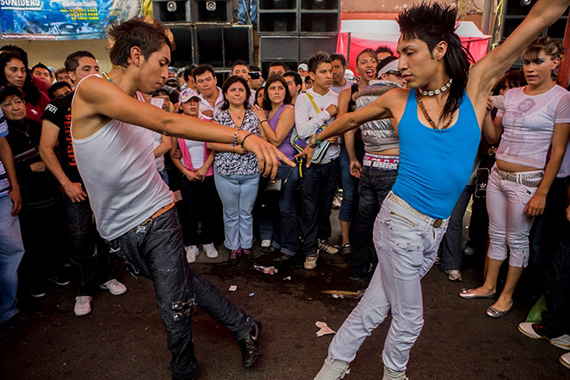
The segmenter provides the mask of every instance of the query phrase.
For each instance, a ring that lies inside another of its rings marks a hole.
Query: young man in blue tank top
[[[77,85],[72,107],[72,138],[78,168],[87,190],[101,236],[108,241],[118,256],[129,262],[133,273],[153,279],[157,304],[167,333],[168,347],[172,354],[170,369],[173,379],[193,379],[197,368],[192,341],[191,321],[193,308],[196,304],[230,330],[241,347],[244,367],[252,366],[259,354],[258,338],[260,330],[259,323],[224,297],[211,283],[195,274],[186,263],[181,227],[174,206],[174,197],[155,169],[151,130],[167,135],[202,141],[210,141],[238,145],[256,154],[264,175],[276,176],[279,159],[293,166],[292,162],[275,147],[255,135],[181,115],[169,113],[142,101],[140,93],[151,93],[164,84],[168,76],[171,48],[171,33],[162,24],[139,18],[134,18],[112,27],[109,33],[111,44],[110,57],[114,68],[104,78],[98,75],[86,77]]]
[[[392,312],[392,321],[383,349],[384,379],[406,379],[405,373],[410,351],[423,327],[423,312],[420,280],[432,266],[452,210],[469,177],[480,137],[480,127],[485,116],[487,97],[493,85],[540,32],[559,18],[570,4],[570,0],[540,0],[521,24],[504,43],[470,68],[469,58],[455,32],[457,9],[433,3],[410,7],[398,16],[401,34],[398,44],[399,67],[410,89],[393,89],[360,111],[344,115],[323,131],[311,138],[305,155],[311,157],[316,146],[329,137],[343,133],[371,120],[394,117],[398,122],[396,129],[400,139],[400,159],[399,174],[391,192],[387,197],[375,222],[373,239],[379,259],[379,264],[363,297],[336,334],[328,350],[328,356],[316,379],[343,379],[363,340]]]

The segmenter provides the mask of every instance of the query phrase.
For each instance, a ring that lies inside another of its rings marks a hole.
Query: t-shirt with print
[[[42,118],[51,122],[59,128],[58,140],[59,152],[59,161],[64,172],[71,182],[78,183],[83,183],[77,167],[72,143],[71,130],[71,105],[73,97],[73,92],[61,97],[55,99],[46,106]]]
[[[536,95],[528,95],[524,93],[524,87],[514,88],[506,92],[504,96],[505,111],[497,111],[497,117],[502,117],[503,131],[500,144],[496,155],[496,159],[544,170],[546,164],[548,152],[551,145],[555,123],[570,123],[570,93],[556,84],[552,89],[544,93]]]
[[[259,173],[259,166],[257,158],[254,153],[250,152],[242,155],[230,152],[216,152],[214,163],[214,170],[219,173],[226,176],[233,175],[249,175]],[[260,136],[259,121],[256,115],[250,110],[246,110],[242,125],[238,128],[231,118],[228,110],[222,110],[214,116],[213,120],[222,125],[254,133],[255,135]]]
[[[3,165],[2,161],[0,161],[0,197],[4,196],[8,194],[10,189],[10,184],[8,180],[7,174]],[[8,127],[4,115],[0,109],[0,138],[5,138],[8,134]]]

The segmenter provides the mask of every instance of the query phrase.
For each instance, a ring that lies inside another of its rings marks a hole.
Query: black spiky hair
[[[440,41],[444,41],[448,44],[447,52],[445,56],[446,72],[453,80],[447,101],[440,115],[440,120],[452,114],[457,110],[463,99],[463,95],[467,82],[470,65],[474,61],[472,56],[461,44],[461,40],[455,32],[457,25],[457,9],[454,5],[444,6],[436,2],[430,3],[422,3],[402,11],[396,19],[400,27],[401,39],[408,40],[417,39],[426,43],[431,53]]]

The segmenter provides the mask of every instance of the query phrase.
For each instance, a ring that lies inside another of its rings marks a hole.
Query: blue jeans
[[[13,205],[12,199],[7,195],[0,197],[0,324],[4,323],[18,313],[16,296],[18,288],[18,268],[24,254],[24,249],[18,216],[14,217],[10,213],[12,209]]]
[[[309,168],[303,167],[302,188],[302,212],[301,227],[304,240],[300,248],[300,252],[306,256],[316,255],[318,246],[318,239],[328,239],[331,234],[330,216],[333,197],[336,191],[338,173],[339,167],[337,158],[328,163],[324,164],[312,164]]]
[[[448,270],[459,270],[461,266],[462,253],[461,244],[462,246],[463,223],[463,217],[470,199],[475,189],[475,185],[473,184],[465,187],[454,208],[451,215],[448,228],[443,238],[439,251],[439,255],[442,261],[442,268]]]
[[[235,306],[216,289],[210,282],[194,273],[186,263],[181,227],[175,207],[146,224],[110,242],[112,250],[122,259],[128,262],[129,270],[136,276],[141,275],[150,279],[154,282],[156,302],[167,334],[167,346],[172,355],[169,367],[173,377],[177,379],[193,379],[197,366],[192,339],[192,308],[197,305],[217,321],[230,330],[234,338],[239,341],[245,338],[254,325],[254,319]]]
[[[341,206],[339,210],[339,220],[349,222],[352,220],[355,201],[358,202],[356,190],[358,182],[357,178],[351,175],[350,170],[350,159],[347,152],[345,144],[341,144],[341,149],[339,159],[340,183],[343,190],[343,194]]]
[[[66,196],[66,216],[69,244],[69,252],[71,279],[79,295],[92,295],[94,292],[98,283],[102,284],[114,277],[113,268],[114,263],[113,256],[109,254],[109,247],[101,238],[96,230],[93,218],[93,213],[88,199],[74,203]],[[94,251],[96,245],[97,247],[97,258],[94,257]]]
[[[257,16],[258,0],[238,0],[238,23],[243,25],[245,24],[249,25],[248,14],[249,10],[249,16],[251,20],[252,25],[257,25]],[[250,2],[251,4],[251,10],[250,7]]]
[[[253,242],[253,222],[252,211],[257,195],[260,174],[244,175],[236,175],[226,176],[214,171],[214,178],[216,187],[222,201],[225,235],[224,245],[228,250],[243,249],[251,249]]]
[[[359,195],[358,212],[352,226],[352,233],[351,240],[353,247],[350,258],[349,265],[350,276],[357,278],[362,276],[367,273],[371,263],[375,262],[374,258],[370,257],[369,250],[372,241],[374,222],[381,208],[383,201],[391,189],[397,177],[398,171],[364,166],[362,169],[361,177],[359,183]]]
[[[329,356],[334,359],[349,362],[353,361],[360,346],[364,340],[387,316],[390,311],[393,316],[385,342],[382,356],[385,367],[391,372],[402,371],[406,369],[410,351],[420,333],[423,326],[423,313],[421,285],[420,281],[434,263],[438,247],[445,230],[445,221],[438,229],[432,226],[433,219],[423,220],[395,202],[388,196],[384,201],[374,227],[374,242],[379,262],[369,285],[363,297],[336,334],[329,348]]]
[[[299,238],[298,219],[294,200],[299,180],[299,170],[298,165],[294,168],[284,165],[280,166],[277,173],[277,177],[283,180],[283,184],[281,194],[278,203],[279,214],[274,213],[273,226],[273,241],[272,245],[283,253],[293,257],[297,252]]]

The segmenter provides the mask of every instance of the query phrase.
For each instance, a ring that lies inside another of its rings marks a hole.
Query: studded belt
[[[399,156],[393,156],[377,155],[369,153],[365,153],[363,160],[363,166],[368,167],[380,168],[384,169],[393,170],[397,170],[399,165]]]
[[[500,169],[496,166],[494,166],[493,169],[499,176],[501,179],[531,187],[538,187],[540,184],[544,174],[543,170],[532,171],[526,172],[513,172],[505,171]]]
[[[404,200],[396,195],[392,192],[390,192],[387,197],[395,203],[418,218],[424,221],[430,225],[435,228],[446,227],[448,224],[449,218],[447,219],[436,218],[432,218],[427,215],[420,212],[410,205]]]

